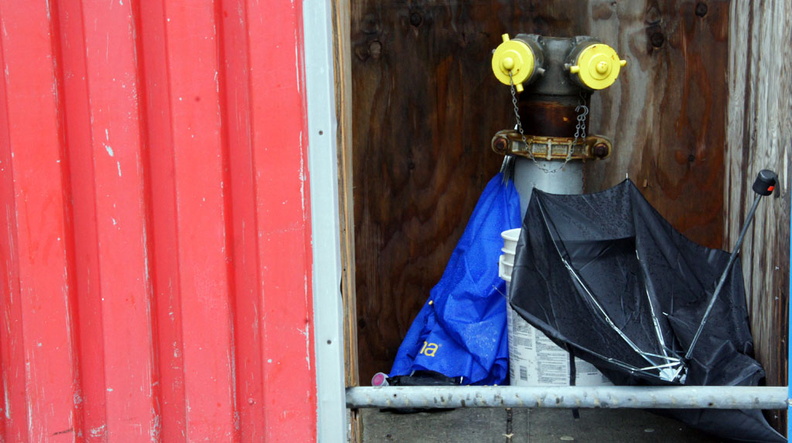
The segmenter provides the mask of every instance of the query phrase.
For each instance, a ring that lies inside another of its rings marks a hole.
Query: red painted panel
[[[264,371],[261,345],[262,339],[260,320],[261,304],[261,291],[258,279],[259,259],[259,242],[257,234],[257,207],[248,203],[256,200],[252,144],[251,109],[249,62],[246,49],[249,45],[247,8],[244,0],[238,0],[225,6],[222,11],[221,28],[225,38],[220,50],[225,62],[221,72],[227,86],[224,91],[223,111],[228,117],[225,134],[229,145],[237,148],[230,151],[229,167],[234,173],[234,185],[230,190],[231,211],[234,215],[232,230],[236,233],[232,247],[235,290],[234,298],[235,308],[234,329],[238,337],[235,363],[237,370],[236,385],[242,435],[248,436],[254,441],[262,441],[267,434],[266,414],[274,412],[265,408],[263,377]]]
[[[90,393],[104,408],[85,411],[99,420],[86,420],[90,437],[127,438],[146,438],[157,433],[155,400],[151,394],[154,374],[151,310],[152,298],[147,259],[147,229],[145,215],[145,177],[142,165],[144,152],[142,122],[139,110],[137,68],[133,10],[128,2],[73,2],[75,19],[82,12],[83,52],[63,53],[63,62],[84,65],[85,85],[74,85],[78,92],[65,87],[66,103],[87,109],[87,114],[77,115],[66,112],[67,135],[75,125],[83,132],[78,140],[68,139],[67,152],[72,156],[73,195],[75,201],[90,197],[89,204],[74,208],[75,227],[92,230],[75,241],[76,268],[94,270],[77,281],[80,294],[80,331],[93,350],[81,354],[87,359],[96,359],[94,371],[101,369],[105,384],[100,388],[86,386],[86,394]],[[82,327],[83,319],[101,327],[100,334]],[[69,33],[61,37],[67,51],[76,35]],[[88,400],[85,408],[95,408]]]
[[[18,5],[3,1],[0,5],[0,36],[4,74],[2,85],[3,107],[1,155],[4,189],[2,206],[5,232],[2,242],[5,284],[3,294],[3,357],[2,364],[3,384],[8,398],[3,408],[7,441],[70,440],[79,422],[73,400],[76,384],[73,331],[73,295],[67,236],[68,230],[66,191],[67,187],[62,152],[63,137],[55,56],[50,38],[51,28],[50,13],[45,2],[27,2]]]
[[[73,259],[78,265],[74,267],[77,321],[77,348],[80,365],[80,378],[92,382],[79,384],[74,400],[82,412],[82,429],[90,438],[105,435],[107,418],[105,404],[106,389],[102,307],[103,303],[100,287],[100,258],[98,252],[98,230],[94,198],[71,198],[72,222],[71,244]],[[57,12],[60,25],[53,40],[60,43],[61,55],[59,59],[62,70],[61,90],[64,98],[62,104],[66,133],[67,159],[72,195],[95,196],[91,115],[92,111],[87,78],[86,47],[87,43],[83,37],[82,5],[74,1],[61,3]]]
[[[301,44],[295,51],[294,39],[298,36],[301,20],[300,2],[292,2],[286,7],[273,9],[270,3],[250,0],[247,5],[248,38],[252,49],[249,62],[250,75],[251,127],[267,129],[252,132],[254,191],[257,196],[257,221],[258,261],[268,265],[259,267],[258,278],[264,296],[259,319],[261,330],[264,367],[264,398],[281,405],[280,411],[265,413],[268,438],[291,422],[301,422],[295,432],[296,441],[307,441],[316,426],[302,412],[305,404],[315,403],[313,380],[293,376],[306,368],[314,370],[312,358],[313,340],[310,317],[305,315],[311,305],[311,278],[301,270],[310,266],[310,232],[303,227],[309,223],[307,169],[307,134],[305,122],[288,118],[291,106],[303,107],[302,90],[288,86],[294,84],[293,76],[301,71]],[[284,180],[291,173],[277,166],[284,163],[298,165],[298,180]],[[277,379],[289,379],[290,391],[285,391],[278,386]],[[291,357],[297,353],[307,358],[301,362]],[[260,17],[267,17],[268,25],[259,24]],[[271,96],[279,96],[283,100],[270,100]]]
[[[216,0],[0,1],[0,60],[4,69],[0,86],[0,203],[2,209],[0,321],[0,389],[5,400],[0,417],[0,440],[247,441],[310,441],[316,439],[316,393],[312,330],[310,214],[300,5],[290,1]]]

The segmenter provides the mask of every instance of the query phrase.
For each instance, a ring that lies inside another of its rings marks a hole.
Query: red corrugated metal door
[[[312,334],[310,220],[308,197],[300,3],[286,0],[98,1],[0,0],[0,54],[3,71],[0,87],[0,200],[2,204],[0,336],[3,405],[0,433],[8,441],[106,440],[311,441],[316,437],[316,396]]]

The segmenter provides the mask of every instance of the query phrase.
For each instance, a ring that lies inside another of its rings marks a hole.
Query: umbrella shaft
[[[714,305],[723,287],[733,264],[740,249],[749,226],[753,218],[759,202],[762,196],[758,193],[755,198],[744,225],[739,236],[735,246],[730,256],[725,269],[722,274],[715,290],[711,298],[698,328],[685,356],[685,360],[689,360],[698,341]]]

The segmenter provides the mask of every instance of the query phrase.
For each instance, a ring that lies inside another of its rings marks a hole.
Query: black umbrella
[[[523,224],[523,231],[518,244],[511,284],[510,301],[519,314],[557,343],[600,369],[616,385],[690,385],[757,386],[765,376],[761,365],[753,359],[753,344],[750,332],[741,269],[736,253],[744,235],[744,229],[733,255],[696,244],[677,231],[646,201],[631,181],[624,181],[620,185],[600,193],[584,195],[556,195],[534,190]],[[756,410],[667,410],[669,414],[697,428],[737,441],[785,441]],[[775,174],[763,171],[766,180],[753,187],[761,195],[769,195],[775,183]],[[759,200],[757,195],[749,220]]]

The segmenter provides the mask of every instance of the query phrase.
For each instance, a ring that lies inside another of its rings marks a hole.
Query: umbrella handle
[[[777,175],[772,171],[766,169],[759,172],[755,181],[752,186],[754,192],[761,196],[767,196],[771,195],[777,185],[778,179]]]
[[[754,217],[759,202],[761,197],[771,195],[777,185],[778,179],[776,173],[766,169],[759,172],[752,186],[752,190],[756,193],[753,204],[748,215],[725,269],[721,276],[704,314],[700,324],[684,358],[685,360],[689,360],[698,341],[714,305],[724,285],[733,263],[740,249],[748,228]]]

